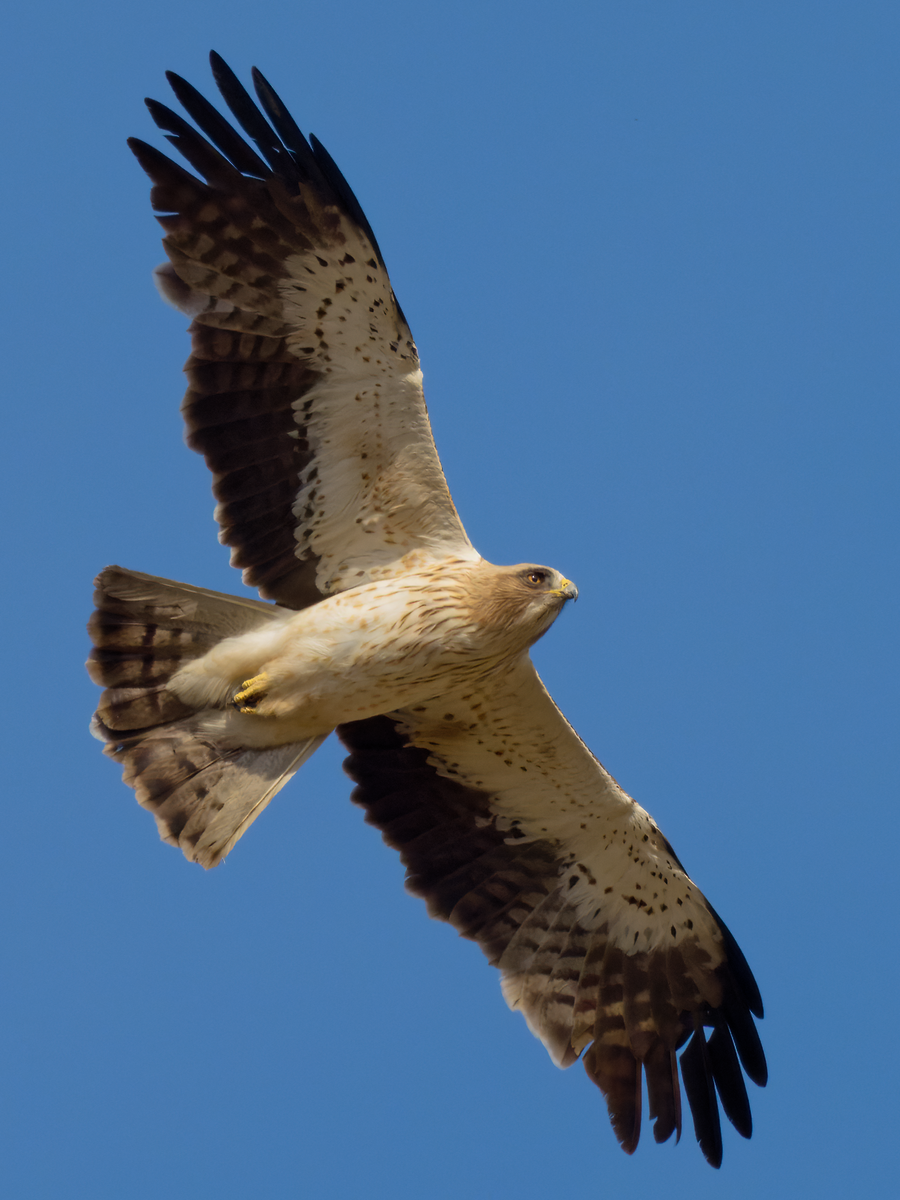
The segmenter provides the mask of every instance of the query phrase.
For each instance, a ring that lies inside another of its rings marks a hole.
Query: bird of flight
[[[189,446],[203,454],[213,475],[220,535],[260,602],[110,566],[96,580],[89,672],[104,691],[92,728],[168,841],[207,869],[221,861],[273,797],[334,729],[346,747],[355,800],[404,859],[409,889],[480,947],[501,973],[503,994],[562,1068],[579,1058],[604,1094],[615,1133],[627,1153],[640,1137],[643,1075],[656,1141],[681,1133],[683,1083],[701,1150],[714,1167],[723,1159],[718,1103],[741,1135],[751,1136],[751,1116],[743,1074],[764,1086],[767,1066],[752,1016],[762,1017],[761,994],[738,946],[646,811],[622,790],[568,724],[544,688],[527,653],[577,591],[556,569],[541,565],[492,566],[473,549],[453,504],[432,439],[415,344],[392,290],[377,241],[351,189],[319,141],[305,138],[263,75],[253,72],[259,106],[216,54],[211,55],[214,80],[246,139],[190,84],[170,72],[169,83],[196,127],[157,101],[146,101],[152,117],[196,175],[138,139],[128,143],[149,176],[168,261],[155,273],[162,296],[192,319],[184,413]]]

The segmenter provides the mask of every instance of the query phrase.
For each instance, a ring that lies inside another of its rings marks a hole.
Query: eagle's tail
[[[192,708],[166,687],[173,674],[189,660],[199,658],[220,641],[261,627],[280,613],[274,606],[110,566],[96,579],[95,610],[88,628],[95,646],[86,665],[93,680],[105,688],[91,730],[107,746],[103,752],[124,766],[123,780],[134,788],[139,803],[153,813],[163,840],[182,849],[187,858],[210,868],[221,860],[276,793],[325,739],[321,737],[261,750],[234,747],[225,740],[226,713],[221,710]]]

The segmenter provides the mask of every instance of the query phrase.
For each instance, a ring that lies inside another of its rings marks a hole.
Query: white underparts
[[[350,590],[246,634],[224,640],[200,658],[186,665],[170,680],[169,688],[193,708],[225,711],[226,735],[245,748],[273,746],[324,735],[339,724],[409,707],[447,693],[492,671],[499,663],[520,655],[534,639],[536,618],[546,626],[558,610],[527,612],[500,637],[478,620],[478,585],[499,568],[453,560]],[[253,695],[240,712],[232,701],[250,680]]]

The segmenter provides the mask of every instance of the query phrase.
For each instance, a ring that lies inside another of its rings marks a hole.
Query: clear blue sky
[[[895,1195],[897,1098],[896,707],[898,376],[898,6],[823,2],[363,3],[34,3],[4,16],[5,389],[6,611],[4,806],[0,892],[3,920],[0,1190],[9,1198],[535,1200],[562,1189],[586,1197],[750,1200]],[[168,99],[163,71],[171,67],[209,92],[208,48],[215,46],[244,78],[256,63],[342,166],[371,220],[420,348],[436,438],[457,504],[474,542],[494,562],[548,561],[578,582],[581,598],[538,647],[537,663],[559,704],[615,777],[650,810],[745,950],[764,994],[771,1085],[754,1093],[755,1138],[727,1137],[722,1172],[707,1168],[687,1128],[680,1147],[644,1140],[633,1160],[616,1148],[602,1101],[578,1065],[561,1074],[501,998],[495,971],[403,890],[401,865],[350,803],[336,744],[319,751],[220,869],[206,875],[163,844],[86,731],[96,692],[83,672],[92,577],[108,561],[233,592],[241,586],[216,538],[206,469],[180,440],[184,320],[156,300],[149,273],[161,256],[145,178],[125,148],[126,135],[157,138],[141,97]]]

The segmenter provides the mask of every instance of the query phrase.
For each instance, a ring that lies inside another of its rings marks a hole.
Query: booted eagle
[[[739,1134],[751,1136],[751,1116],[742,1072],[763,1086],[767,1067],[752,1016],[763,1016],[759,990],[740,950],[648,813],[620,788],[561,715],[536,674],[527,652],[577,591],[557,570],[541,565],[492,566],[473,549],[453,505],[431,435],[415,343],[395,297],[373,232],[342,174],[314,136],[307,141],[268,82],[254,70],[259,108],[219,56],[211,56],[214,78],[245,139],[186,80],[167,75],[176,96],[197,127],[150,99],[150,114],[196,175],[140,140],[129,144],[149,177],[168,262],[156,272],[162,296],[193,319],[184,411],[188,441],[211,468],[221,540],[261,602],[111,567],[98,576],[89,671],[104,690],[93,727],[169,843],[206,868],[216,865],[333,729],[346,746],[354,799],[404,859],[409,889],[481,948],[501,973],[503,993],[562,1068],[579,1058],[605,1096],[615,1134],[627,1153],[637,1148],[644,1076],[656,1141],[681,1132],[683,1083],[701,1150],[715,1167],[723,1155],[717,1098]]]

